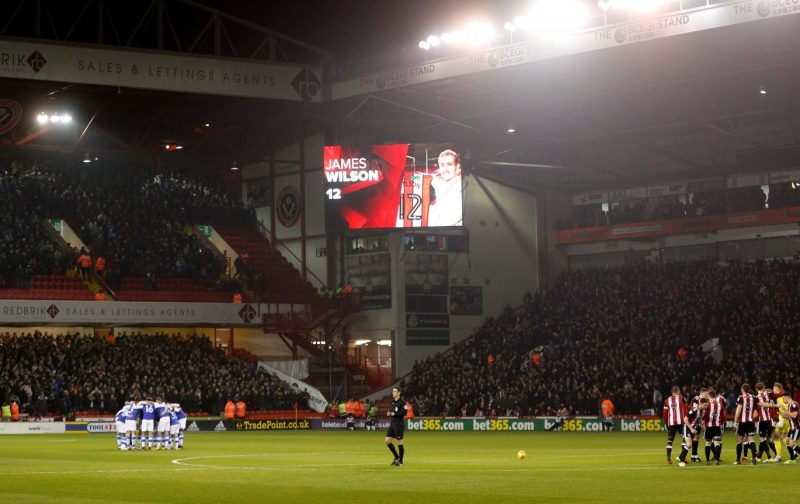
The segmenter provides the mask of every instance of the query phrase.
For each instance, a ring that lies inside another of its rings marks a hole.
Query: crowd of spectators
[[[115,338],[69,334],[52,335],[37,332],[0,335],[0,394],[4,404],[17,399],[23,411],[38,418],[49,413],[69,417],[76,411],[115,413],[126,400],[160,395],[180,403],[186,411],[215,414],[223,410],[226,400],[231,397],[239,397],[255,410],[290,409],[298,402],[301,409],[306,405],[306,392],[295,392],[288,384],[269,374],[252,362],[233,356],[228,358],[222,348],[214,348],[210,339],[202,336],[175,334],[144,335],[140,334],[121,335]]]
[[[712,386],[734,402],[741,383],[780,381],[791,389],[800,386],[800,349],[794,341],[800,332],[800,303],[796,292],[800,281],[800,261],[643,264],[616,268],[583,270],[564,274],[552,289],[527,297],[519,310],[507,309],[500,317],[488,319],[473,337],[416,365],[406,381],[406,391],[419,415],[520,415],[552,414],[564,404],[575,414],[597,415],[600,399],[610,395],[621,414],[638,414],[646,408],[660,408],[672,385],[679,385],[689,394],[703,386]],[[718,346],[701,347],[718,339]]]
[[[3,245],[0,249],[3,259],[0,274],[7,284],[37,274],[49,273],[65,265],[64,257],[74,255],[73,251],[63,250],[46,234],[41,220],[48,218],[66,218],[94,257],[102,256],[107,260],[106,271],[110,276],[189,277],[216,280],[223,266],[220,258],[215,256],[187,226],[196,223],[249,223],[253,214],[236,198],[193,175],[157,172],[152,166],[125,160],[102,160],[87,164],[61,160],[50,163],[2,159],[0,166],[4,167],[0,181],[0,203]]]
[[[50,274],[60,261],[62,253],[47,234],[44,226],[36,216],[42,204],[37,185],[28,179],[21,179],[15,175],[23,168],[16,162],[3,163],[3,168],[0,174],[0,287],[27,288],[33,275],[40,274]]]
[[[767,208],[782,208],[800,206],[800,189],[795,189],[788,184],[771,184],[768,198],[759,186],[747,187],[692,193],[685,204],[677,195],[664,196],[624,201],[612,204],[604,211],[601,204],[574,206],[570,219],[557,222],[557,229],[568,229],[603,226],[660,220],[677,219],[737,212],[755,211]]]

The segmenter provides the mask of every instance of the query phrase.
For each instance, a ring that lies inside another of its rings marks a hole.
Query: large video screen
[[[461,151],[458,146],[423,144],[393,144],[364,146],[325,146],[323,160],[325,181],[326,215],[328,230],[444,227],[463,226],[463,195]]]

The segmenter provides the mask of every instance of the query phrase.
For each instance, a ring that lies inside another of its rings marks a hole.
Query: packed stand
[[[60,216],[75,226],[74,230],[87,245],[93,258],[105,257],[105,272],[112,284],[124,276],[149,277],[190,277],[210,283],[220,276],[222,262],[191,231],[187,224],[204,221],[246,223],[253,216],[236,199],[191,175],[156,173],[153,168],[136,162],[103,160],[89,165],[61,160],[46,163],[14,160],[2,163],[6,168],[0,181],[2,238],[4,246],[0,252],[4,256],[2,278],[12,284],[31,275],[73,266],[80,252],[64,253],[56,250],[42,228],[41,220]]]
[[[23,411],[37,418],[54,412],[66,418],[78,411],[114,413],[126,400],[161,395],[181,404],[185,411],[202,411],[212,414],[222,412],[229,397],[240,397],[254,410],[292,409],[297,402],[301,408],[307,403],[307,393],[293,391],[291,387],[252,363],[233,357],[227,357],[222,349],[214,347],[207,337],[177,334],[125,335],[107,339],[102,337],[73,334],[52,335],[36,333],[0,334],[0,394],[4,404],[16,401]]]
[[[507,309],[500,317],[488,319],[472,338],[415,365],[406,382],[407,397],[412,397],[416,411],[423,415],[471,416],[552,414],[564,405],[574,414],[597,415],[601,398],[610,394],[621,414],[639,414],[642,409],[660,408],[672,385],[680,385],[683,390],[696,391],[702,386],[715,386],[734,406],[739,384],[759,380],[789,384],[789,389],[800,387],[800,348],[792,341],[800,331],[800,303],[796,294],[800,279],[800,262],[675,263],[664,265],[645,264],[609,269],[582,270],[563,275],[554,288],[526,298],[520,310]],[[705,352],[700,346],[712,338],[719,338],[719,352]]]
[[[51,274],[63,258],[63,253],[47,233],[39,216],[45,203],[41,197],[38,185],[34,179],[27,177],[20,163],[16,161],[3,161],[0,176],[0,288],[29,288],[33,275]]]

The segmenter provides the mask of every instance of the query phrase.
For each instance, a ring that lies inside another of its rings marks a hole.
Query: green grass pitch
[[[10,436],[0,437],[0,502],[33,503],[152,503],[346,502],[451,503],[500,502],[560,502],[644,503],[700,501],[727,503],[795,501],[800,494],[797,485],[800,465],[771,464],[732,466],[735,442],[731,435],[726,436],[722,467],[693,464],[685,468],[665,465],[665,434],[625,433],[455,433],[408,432],[405,467],[390,467],[391,455],[383,445],[383,432],[249,432],[245,433],[187,433],[184,451],[119,452],[112,435]],[[518,449],[528,452],[525,461],[516,459]]]

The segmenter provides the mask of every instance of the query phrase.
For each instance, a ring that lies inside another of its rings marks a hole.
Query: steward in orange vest
[[[227,420],[233,420],[235,415],[235,405],[233,401],[229,399],[225,406],[224,411],[224,418]]]
[[[237,419],[244,419],[246,415],[246,404],[244,401],[240,400],[238,402],[237,400],[235,407],[235,411]]]
[[[405,419],[413,419],[414,417],[413,405],[409,402],[406,402],[407,409],[406,412]]]
[[[11,404],[11,420],[14,422],[18,422],[20,419],[20,412],[18,403],[14,400]]]

